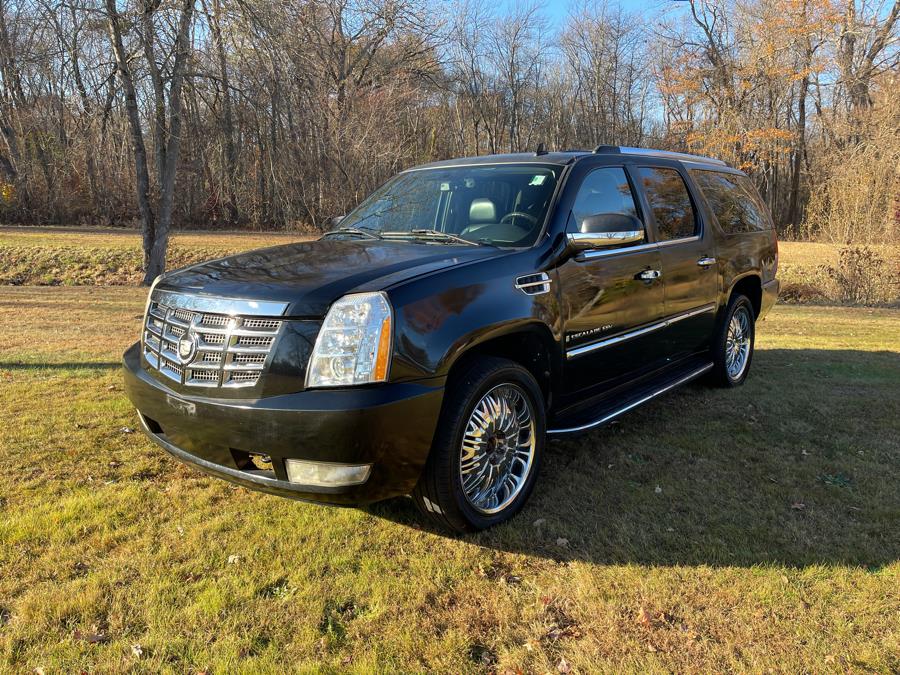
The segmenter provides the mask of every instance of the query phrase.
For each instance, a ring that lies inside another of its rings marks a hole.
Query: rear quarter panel
[[[763,284],[775,279],[777,246],[774,230],[727,235],[719,233],[717,247],[717,258],[720,262],[720,270],[723,277],[722,287],[725,291],[725,302],[731,289],[738,280],[750,274],[758,275]]]

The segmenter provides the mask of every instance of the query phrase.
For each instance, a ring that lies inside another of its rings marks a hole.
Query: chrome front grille
[[[230,314],[227,300],[214,300],[159,291],[151,298],[145,319],[142,337],[142,351],[149,366],[174,381],[187,386],[214,387],[244,387],[256,385],[264,371],[270,352],[282,326],[283,320]],[[255,309],[262,303],[238,302],[239,306]],[[216,310],[211,312],[205,305]]]

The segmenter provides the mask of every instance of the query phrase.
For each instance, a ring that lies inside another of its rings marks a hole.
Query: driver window
[[[567,232],[580,232],[584,219],[594,215],[609,213],[621,213],[639,218],[632,191],[623,167],[604,167],[592,170],[584,179],[576,196],[568,222]]]

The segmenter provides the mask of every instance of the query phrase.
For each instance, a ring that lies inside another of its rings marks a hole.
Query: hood
[[[485,247],[395,241],[321,239],[252,251],[192,266],[166,274],[156,287],[166,290],[218,297],[285,302],[289,305],[286,315],[296,317],[322,317],[333,302],[348,292],[381,290],[423,274],[501,254],[502,250]]]

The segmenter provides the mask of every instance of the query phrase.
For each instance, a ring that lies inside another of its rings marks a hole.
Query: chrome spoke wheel
[[[502,511],[514,501],[525,485],[532,468],[536,445],[534,414],[529,397],[515,384],[501,384],[488,391],[474,407],[467,422],[460,450],[459,470],[462,488],[468,503],[480,513],[490,515]]]
[[[733,380],[739,380],[749,361],[751,342],[752,321],[748,309],[744,306],[739,306],[732,316],[729,325],[725,343],[725,363],[728,376]]]

